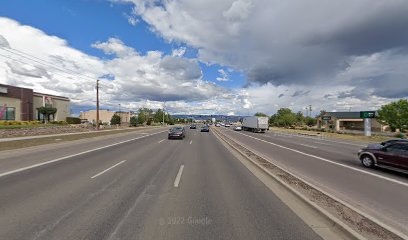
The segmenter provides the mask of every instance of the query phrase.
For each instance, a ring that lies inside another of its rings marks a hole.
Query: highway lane
[[[166,140],[166,133],[159,133],[122,144],[102,149],[24,171],[0,177],[0,239],[241,239],[320,239],[315,233],[248,170],[210,133],[188,130],[186,140]],[[183,169],[176,188],[176,178],[182,165]]]
[[[356,158],[356,153],[360,147],[346,144],[324,142],[318,146],[315,139],[292,136],[281,136],[270,133],[263,134],[246,132],[235,132],[230,129],[222,128],[217,128],[230,137],[238,142],[298,176],[313,184],[334,196],[396,228],[407,235],[408,231],[407,227],[408,223],[408,208],[405,206],[408,201],[408,179],[406,175],[388,171],[373,169],[364,169]]]
[[[0,175],[11,170],[21,168],[35,164],[41,163],[50,160],[89,150],[124,141],[145,136],[150,134],[154,134],[163,131],[167,131],[168,128],[157,127],[159,128],[141,129],[129,132],[83,139],[74,141],[62,142],[26,148],[2,151],[0,151]]]

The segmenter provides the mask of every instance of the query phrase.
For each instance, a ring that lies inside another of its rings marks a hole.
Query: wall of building
[[[79,117],[83,120],[87,120],[85,121],[96,123],[96,110],[88,110],[90,111],[82,112],[81,112]],[[105,110],[100,110],[99,113],[99,118],[102,123],[110,123],[112,116],[116,113],[111,111]]]
[[[15,115],[15,120],[18,121],[27,121],[32,120],[33,116],[32,108],[33,94],[33,90],[31,89],[17,87],[8,85],[0,84],[0,88],[6,92],[1,91],[0,93],[0,97],[2,97],[3,101],[0,101],[0,105],[3,106],[6,101],[9,101],[15,103],[16,98],[19,102],[20,104],[18,108],[16,108]]]
[[[51,100],[51,106],[58,109],[55,115],[53,120],[56,121],[65,121],[68,116],[69,118],[70,114],[70,101],[67,99],[62,97],[52,96],[36,93],[35,93],[33,97],[33,107],[34,119],[38,120],[38,112],[37,108],[42,107],[43,105],[43,96],[49,96]]]
[[[7,106],[5,107],[10,107],[15,108],[15,121],[22,121],[21,110],[21,100],[16,98],[14,98],[4,97],[0,96],[0,110],[2,109],[5,104]]]

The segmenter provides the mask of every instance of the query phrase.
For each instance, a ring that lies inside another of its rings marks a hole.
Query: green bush
[[[111,119],[111,125],[120,125],[121,123],[121,117],[118,115],[114,114]]]
[[[69,124],[79,124],[81,123],[81,119],[76,117],[67,117],[66,119],[66,123]]]
[[[65,121],[51,121],[50,124],[62,125],[66,125],[68,123]]]
[[[395,134],[394,137],[403,139],[407,137],[406,136],[405,134],[400,132],[400,133]]]

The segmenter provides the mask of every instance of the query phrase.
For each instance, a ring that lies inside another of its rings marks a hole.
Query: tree
[[[158,109],[155,113],[153,118],[154,120],[154,122],[161,122],[163,121],[163,117],[164,113],[162,109]]]
[[[287,108],[282,108],[278,110],[277,113],[272,116],[271,117],[269,121],[273,125],[281,127],[287,127],[295,125],[297,121],[297,115]]]
[[[121,123],[121,117],[119,115],[115,114],[114,114],[111,119],[111,125],[120,125]]]
[[[304,125],[305,123],[305,118],[302,112],[300,111],[296,113],[296,125]]]
[[[138,122],[139,124],[143,124],[148,121],[148,119],[152,116],[153,112],[153,110],[152,109],[144,108],[140,108],[138,111]]]
[[[130,117],[130,126],[136,126],[137,124],[137,118],[135,116],[131,116],[133,117]]]
[[[268,117],[268,115],[264,113],[258,112],[254,114],[254,116],[261,117]]]
[[[381,123],[389,125],[392,131],[395,131],[396,129],[400,129],[400,131],[404,131],[408,129],[408,100],[404,99],[401,99],[401,100],[387,104],[382,106],[380,110],[378,110],[378,114],[377,118]]]
[[[317,123],[317,119],[309,116],[305,118],[305,124],[308,126],[315,126]]]
[[[144,115],[139,114],[137,119],[137,123],[140,124],[144,124],[145,120],[146,122]]]

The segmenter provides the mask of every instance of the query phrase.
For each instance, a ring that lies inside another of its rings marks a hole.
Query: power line
[[[8,59],[21,63],[25,64],[32,65],[32,63],[29,63],[19,59],[16,59],[6,55],[0,54],[0,56],[5,58]],[[52,73],[63,77],[67,77],[67,76],[60,73],[54,72]],[[72,74],[64,72],[65,73],[72,76]],[[94,78],[93,80],[95,80]]]
[[[24,58],[32,61],[38,64],[55,69],[62,72],[75,76],[82,78],[86,78],[89,80],[95,80],[95,78],[88,76],[70,69],[63,69],[59,67],[57,67],[52,63],[37,57],[16,49],[3,47],[4,46],[0,46],[0,50],[1,48],[2,50],[10,53]]]

